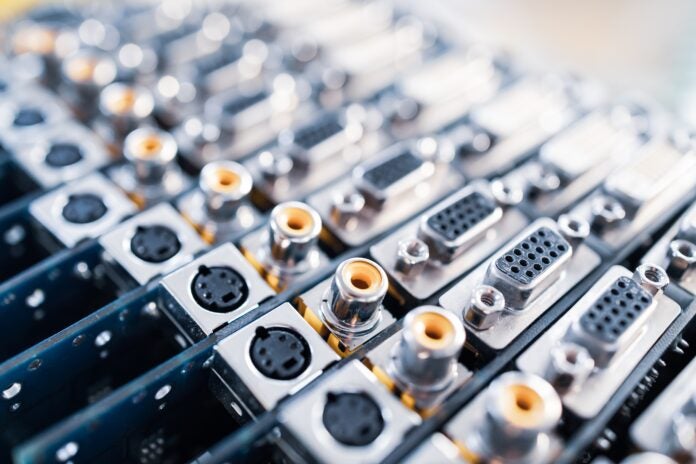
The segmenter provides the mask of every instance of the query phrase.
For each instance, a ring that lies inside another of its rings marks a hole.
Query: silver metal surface
[[[381,384],[375,376],[358,360],[354,360],[346,365],[323,376],[317,386],[297,400],[280,409],[280,421],[292,434],[320,463],[334,463],[338,455],[347,462],[374,463],[381,462],[403,439],[407,431],[421,422],[417,414],[409,410]],[[371,443],[365,446],[348,446],[340,443],[331,436],[323,425],[322,416],[328,393],[343,393],[341,392],[365,393],[379,405],[384,422],[384,427],[380,435]]]
[[[522,185],[532,203],[543,214],[554,215],[570,206],[600,184],[610,173],[626,162],[635,149],[643,143],[638,129],[623,106],[616,106],[606,109],[596,110],[571,125],[542,145],[537,158],[515,169],[504,177],[504,181],[511,185]]]
[[[437,130],[465,115],[475,105],[490,99],[499,88],[503,79],[502,72],[496,65],[494,55],[481,47],[473,46],[463,51],[449,52],[426,62],[418,68],[410,72],[396,82],[394,94],[389,94],[382,98],[382,104],[392,116],[393,123],[391,130],[399,136],[407,136],[424,135]]]
[[[244,383],[263,407],[268,410],[272,409],[281,398],[299,391],[302,387],[322,373],[323,369],[332,362],[341,359],[309,325],[289,303],[285,303],[247,325],[221,341],[216,347],[217,352],[233,371]],[[302,336],[308,344],[312,358],[305,369],[298,377],[288,380],[278,380],[267,377],[258,371],[251,360],[250,355],[251,343],[258,327],[271,328],[289,328]]]
[[[185,314],[197,324],[204,334],[208,335],[221,326],[239,317],[257,307],[259,303],[274,294],[273,290],[261,279],[253,268],[232,243],[224,243],[168,275],[161,280],[160,285],[166,290],[165,301],[166,308],[173,312],[183,310]],[[248,290],[248,294],[238,307],[228,312],[216,312],[208,310],[201,306],[192,295],[192,283],[202,265],[209,268],[216,267],[228,267],[240,274],[244,281]]]
[[[301,202],[286,202],[280,204],[273,209],[268,225],[263,228],[246,235],[241,242],[241,246],[245,253],[251,256],[275,282],[278,288],[283,288],[300,278],[309,278],[313,272],[329,262],[329,257],[318,247],[318,239],[321,228],[321,219],[313,209]]]
[[[492,99],[473,109],[470,115],[471,125],[457,126],[445,135],[460,149],[458,160],[467,176],[476,177],[484,177],[509,167],[538,147],[550,137],[578,118],[584,111],[584,105],[591,103],[581,96],[577,100],[573,95],[574,87],[579,84],[568,82],[563,77],[549,75],[523,79],[506,88]],[[581,95],[583,89],[577,89]]]
[[[459,457],[459,451],[456,445],[441,433],[437,432],[432,435],[427,439],[405,458],[404,464],[420,464],[424,463],[453,464],[463,464],[465,461]]]
[[[525,464],[550,463],[561,450],[562,441],[553,431],[561,416],[561,402],[551,386],[540,377],[512,371],[503,374],[494,380],[487,389],[476,397],[444,426],[444,432],[462,447],[482,462],[503,462],[513,464]],[[524,401],[530,410],[519,410],[519,404],[515,400]],[[531,414],[533,407],[534,417],[524,417]]]
[[[70,120],[69,111],[56,95],[39,86],[28,85],[18,89],[10,95],[0,100],[0,126],[3,130],[3,140],[10,144],[17,143],[26,143],[29,137],[39,136],[45,129],[60,122]],[[42,119],[35,124],[18,125],[14,122],[22,110],[38,111]]]
[[[645,322],[637,337],[616,356],[611,361],[605,368],[594,370],[580,388],[570,391],[563,396],[563,404],[581,418],[590,419],[599,412],[647,352],[672,322],[681,312],[678,304],[663,294],[656,297],[656,309]],[[588,307],[594,303],[605,287],[621,276],[631,277],[632,273],[620,266],[613,266],[570,310],[525,351],[517,360],[517,365],[522,371],[543,375],[549,363],[549,357],[555,344],[563,340],[571,325],[582,316]]]
[[[331,327],[327,327],[346,347],[348,351],[352,351],[396,321],[388,310],[380,305],[372,315],[373,319],[370,322],[370,329],[361,334],[353,334],[346,338],[345,330],[340,333],[336,333],[331,330]],[[321,320],[323,311],[330,312],[329,305],[329,298],[330,288],[334,278],[332,277],[321,282],[311,289],[300,295],[300,299],[306,308],[311,311]]]
[[[522,310],[514,310],[506,306],[506,310],[501,315],[499,321],[486,330],[477,330],[471,326],[467,327],[477,338],[490,347],[497,350],[504,348],[518,336],[535,320],[576,285],[601,263],[601,258],[587,246],[583,244],[573,251],[572,256],[556,281]],[[493,257],[480,265],[440,297],[439,302],[441,306],[461,317],[469,302],[474,291],[484,280],[490,264],[497,257]],[[510,246],[516,243],[533,231],[542,226],[556,229],[556,222],[547,218],[542,218],[537,220],[508,242]]]
[[[137,215],[100,237],[99,242],[109,257],[121,266],[138,284],[143,285],[156,276],[165,274],[190,261],[197,252],[204,248],[205,244],[189,224],[168,204],[163,203],[155,206]],[[131,250],[131,240],[139,226],[147,227],[155,225],[164,226],[176,233],[180,246],[179,251],[172,258],[160,263],[153,263],[144,261],[133,254]]]
[[[673,457],[685,458],[689,460],[694,459],[693,450],[693,401],[696,390],[693,381],[696,375],[696,360],[692,360],[638,418],[630,427],[630,434],[631,438],[641,450],[657,452]],[[685,422],[690,415],[692,423],[691,430],[687,429],[683,442],[678,434],[681,420]],[[690,443],[683,443],[690,440]]]
[[[673,205],[683,199],[696,185],[696,155],[689,153],[683,154],[668,142],[658,138],[641,147],[634,155],[631,164],[617,171],[605,181],[603,191],[598,190],[572,209],[572,213],[596,223],[595,217],[602,219],[593,208],[604,202],[608,204],[615,201],[625,212],[611,221],[601,221],[602,227],[597,229],[601,238],[612,248],[617,249],[639,234],[662,215]]]
[[[390,227],[414,214],[436,200],[462,183],[464,179],[448,164],[452,154],[442,147],[434,139],[427,138],[416,141],[397,144],[387,149],[377,156],[355,168],[352,177],[346,177],[331,186],[308,197],[308,203],[316,209],[323,218],[325,226],[343,242],[352,246],[358,245],[385,231]],[[382,189],[365,180],[364,175],[405,153],[410,153],[417,158],[422,159],[422,163]],[[344,213],[342,208],[348,201],[352,206],[354,194],[365,199],[363,206],[350,214],[350,218],[344,221],[341,217]]]
[[[470,237],[460,244],[462,250],[450,262],[442,263],[432,259],[428,259],[419,273],[409,273],[398,270],[399,262],[399,248],[401,243],[408,243],[418,237],[422,223],[434,214],[472,192],[481,192],[485,195],[489,195],[487,182],[475,181],[410,222],[370,248],[370,253],[399,285],[415,298],[424,299],[430,296],[446,285],[472,268],[482,260],[498,249],[518,231],[528,223],[527,217],[515,208],[497,209],[498,221],[490,221],[486,224],[479,223],[478,233],[472,234],[473,229],[466,232]],[[429,258],[434,257],[429,251]]]
[[[45,194],[30,204],[29,209],[30,214],[55,237],[67,247],[72,247],[84,239],[97,237],[109,231],[127,216],[135,213],[138,208],[117,188],[112,184],[101,173],[93,173],[85,177]],[[82,224],[70,222],[63,215],[63,209],[68,202],[70,197],[76,194],[91,194],[100,198],[106,208],[104,215],[94,221]]]
[[[385,145],[388,137],[379,129],[382,125],[382,115],[374,109],[355,104],[338,111],[336,115],[323,113],[302,125],[281,132],[275,147],[264,151],[249,159],[245,164],[254,175],[258,189],[274,203],[301,198],[346,173],[359,162],[374,154]],[[335,117],[342,130],[319,140],[315,140],[311,146],[299,146],[295,139],[299,136],[312,136],[311,132],[329,123]]]
[[[414,407],[424,410],[437,406],[447,397],[471,378],[472,373],[457,361],[464,340],[464,330],[459,321],[457,331],[462,330],[457,334],[442,334],[442,338],[446,343],[446,348],[429,346],[415,346],[414,339],[419,336],[413,333],[425,329],[416,327],[413,322],[418,310],[429,311],[431,307],[440,312],[446,313],[437,307],[424,306],[411,311],[407,316],[411,321],[404,321],[404,328],[381,343],[367,354],[372,365],[379,367],[393,381],[400,391],[409,395],[415,400]],[[420,324],[416,320],[415,325]]]
[[[94,134],[81,124],[66,120],[60,123],[51,124],[22,142],[11,145],[15,154],[16,162],[39,184],[45,188],[49,188],[73,180],[78,179],[108,164],[111,160],[105,145]],[[46,157],[54,146],[67,145],[74,146],[79,152],[81,158],[74,163],[63,166],[52,166],[46,162]]]
[[[642,263],[654,263],[666,269],[669,269],[669,250],[673,242],[679,239],[691,241],[695,236],[691,235],[688,231],[690,223],[694,222],[696,215],[696,206],[692,206],[678,219],[650,249],[641,260]],[[676,277],[671,275],[671,280],[693,294],[696,293],[696,274],[693,267],[689,267],[681,276]]]
[[[235,234],[251,229],[261,223],[261,214],[249,203],[248,196],[252,187],[252,177],[243,166],[231,161],[218,161],[209,163],[204,167],[199,176],[199,184],[197,188],[181,196],[177,203],[177,207],[187,219],[191,221],[207,240],[211,240],[217,243],[225,241]]]

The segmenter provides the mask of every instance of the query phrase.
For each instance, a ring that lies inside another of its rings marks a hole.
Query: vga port
[[[267,98],[267,94],[264,92],[260,92],[249,95],[243,95],[237,96],[224,103],[223,108],[226,114],[231,115],[235,115],[251,107]]]
[[[507,307],[521,309],[556,281],[565,265],[572,255],[572,247],[560,234],[548,227],[541,226],[523,239],[497,257],[488,270],[486,278],[487,283],[501,291],[505,297]]]
[[[303,127],[294,132],[293,137],[293,141],[295,145],[304,150],[308,150],[312,148],[333,136],[339,133],[344,129],[336,116],[332,116],[323,118],[315,123]]]
[[[502,210],[491,196],[479,190],[473,190],[466,193],[423,220],[420,225],[419,236],[428,245],[430,256],[440,262],[448,263],[460,255],[494,224],[502,218]]]
[[[410,149],[406,148],[397,151],[393,154],[375,162],[367,163],[357,168],[355,172],[356,180],[356,187],[364,194],[368,201],[372,201],[376,206],[380,206],[388,199],[408,191],[434,173],[434,164],[421,158]]]
[[[654,306],[654,297],[633,279],[623,276],[616,279],[594,302],[571,327],[569,338],[587,349],[598,367],[606,367],[617,352],[634,338]]]

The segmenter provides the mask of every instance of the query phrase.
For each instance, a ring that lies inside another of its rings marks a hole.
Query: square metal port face
[[[371,159],[369,165],[355,168],[354,173],[365,172],[363,176],[357,175],[347,176],[328,187],[310,196],[307,202],[318,211],[322,218],[325,226],[343,242],[349,246],[356,246],[361,244],[420,211],[463,183],[463,177],[448,163],[419,163],[412,154],[403,155],[404,145],[400,144],[387,149],[388,156],[380,155],[378,159],[383,160],[388,158],[393,161],[403,156],[408,160],[408,165],[416,170],[407,171],[401,166],[397,173],[391,172],[384,172],[383,167],[375,167],[375,159]],[[366,205],[359,214],[344,227],[336,223],[332,216],[333,201],[337,198],[347,198],[352,194],[357,192],[359,188],[365,188],[386,204],[383,208],[376,208]],[[419,177],[430,167],[435,167],[431,175]],[[398,150],[396,158],[391,157]],[[363,179],[356,182],[356,178]]]
[[[696,183],[696,176],[683,174],[696,170],[696,155],[692,153],[682,154],[668,142],[657,140],[641,147],[643,153],[637,166],[630,169],[623,167],[615,171],[605,183],[587,198],[573,208],[572,213],[592,220],[592,201],[608,191],[625,203],[624,207],[635,212],[619,222],[607,226],[605,230],[599,231],[598,236],[614,249],[618,249],[640,234],[657,221],[673,206],[689,196]]]
[[[500,318],[492,327],[484,330],[479,330],[465,323],[467,330],[473,334],[484,344],[495,350],[503,349],[516,338],[540,316],[601,263],[601,257],[585,244],[572,250],[572,255],[557,279],[526,306],[523,310],[505,309]],[[466,308],[477,285],[483,283],[492,260],[498,260],[500,256],[494,256],[484,262],[440,297],[439,302],[442,307],[452,312],[463,321],[463,312]],[[510,241],[503,249],[506,250],[540,228],[545,228],[556,230],[556,222],[548,218],[541,218],[531,224]],[[498,289],[505,294],[504,289]]]
[[[50,187],[80,178],[110,163],[110,156],[104,144],[90,131],[85,127],[77,123],[67,121],[46,128],[32,138],[31,143],[20,143],[16,145],[16,161],[35,181],[45,188]]]
[[[3,130],[3,136],[8,144],[21,144],[32,143],[26,138],[40,136],[48,128],[62,121],[70,120],[70,112],[56,95],[41,87],[32,85],[19,88],[0,102],[0,126]]]
[[[280,399],[297,391],[320,374],[332,362],[341,359],[336,354],[289,303],[284,303],[221,341],[217,346],[217,351],[222,358],[242,381],[266,410],[272,409]],[[278,343],[278,348],[274,349],[261,345],[263,336]],[[284,361],[279,367],[272,364],[276,359],[267,358],[283,356]],[[259,370],[258,363],[266,373]],[[252,359],[252,351],[257,358]],[[284,343],[285,351],[281,352]]]
[[[234,245],[226,242],[162,279],[160,284],[166,291],[166,307],[174,312],[181,308],[188,317],[194,321],[207,336],[216,329],[248,312],[261,302],[274,294],[271,288],[267,285]]]
[[[323,376],[319,385],[296,400],[288,403],[280,412],[280,421],[292,434],[320,463],[335,463],[338,455],[345,462],[377,463],[382,461],[403,439],[408,430],[420,423],[420,419],[417,414],[409,410],[380,383],[376,377],[358,360],[354,360],[348,364]],[[352,405],[357,406],[357,410],[363,413],[359,418],[357,414],[342,415],[341,404],[346,406],[342,409],[349,411]],[[336,424],[348,426],[341,431],[337,430],[332,434],[325,424]],[[356,428],[355,437],[347,436],[351,428]],[[349,439],[355,439],[354,444],[344,444]],[[366,429],[362,435],[359,429],[364,425]],[[362,424],[368,419],[373,419],[369,423]]]
[[[464,155],[458,159],[465,174],[472,177],[484,177],[503,170],[511,166],[538,147],[550,137],[578,118],[583,110],[572,103],[571,100],[559,86],[549,85],[550,77],[536,77],[522,80],[512,85],[489,101],[472,110],[470,118],[473,125],[490,134],[496,141],[484,154]]]
[[[28,209],[33,217],[67,247],[72,247],[84,239],[97,237],[107,232],[129,215],[134,214],[137,210],[134,204],[117,188],[100,173],[94,173],[84,178],[73,182],[44,195],[31,203]],[[75,208],[71,215],[69,209],[72,204]],[[80,203],[85,206],[80,207]]]
[[[648,251],[641,260],[641,263],[650,263],[655,264],[667,270],[669,264],[669,260],[668,256],[670,244],[673,240],[681,238],[679,234],[680,227],[683,221],[688,220],[696,224],[696,203],[686,211]],[[671,282],[680,286],[691,293],[696,295],[696,269],[689,269],[680,279],[676,280],[671,276]],[[688,237],[683,237],[690,242],[695,238]]]
[[[128,220],[100,238],[99,242],[109,256],[127,271],[129,275],[141,285],[145,284],[155,276],[165,274],[190,261],[196,253],[204,248],[205,244],[194,230],[174,209],[170,204],[163,203],[149,209]],[[153,233],[159,235],[161,239],[167,240],[170,249],[163,249],[159,247],[151,252],[156,253],[150,261],[137,257],[133,250],[132,240],[139,233]]]
[[[426,299],[443,287],[471,269],[492,253],[497,250],[518,231],[527,225],[528,221],[525,215],[513,207],[502,212],[498,220],[487,227],[478,238],[474,238],[465,251],[448,263],[440,263],[429,260],[422,272],[412,277],[396,270],[399,244],[402,241],[417,237],[422,222],[432,217],[445,208],[471,193],[488,187],[486,183],[477,181],[442,202],[424,213],[421,217],[413,220],[386,238],[371,247],[369,252],[375,259],[404,290],[417,299]]]
[[[427,439],[414,451],[405,458],[404,464],[418,464],[427,463],[450,464],[462,464],[458,447],[442,433],[436,432]]]
[[[681,310],[678,304],[663,294],[656,297],[656,310],[652,311],[636,337],[615,356],[606,368],[596,368],[579,389],[569,392],[562,397],[564,405],[574,413],[585,419],[589,419],[598,414],[640,361],[679,314]],[[554,345],[563,339],[572,324],[586,313],[607,288],[614,284],[620,277],[631,278],[632,273],[621,266],[613,266],[573,307],[518,358],[517,365],[520,370],[543,376],[548,365],[551,351]]]
[[[640,449],[663,453],[668,456],[673,452],[672,445],[674,441],[675,432],[673,428],[673,422],[683,408],[690,403],[693,396],[696,392],[694,381],[696,377],[696,360],[692,360],[666,388],[660,394],[630,427],[630,435],[634,443],[638,445]]]

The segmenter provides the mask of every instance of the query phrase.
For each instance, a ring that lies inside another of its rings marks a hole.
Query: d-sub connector
[[[513,246],[504,252],[491,263],[486,274],[485,283],[496,288],[505,295],[506,306],[513,309],[522,309],[557,280],[565,265],[570,259],[573,253],[571,245],[557,232],[547,227],[539,227]]]

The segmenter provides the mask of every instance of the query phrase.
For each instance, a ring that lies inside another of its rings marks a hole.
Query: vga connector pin
[[[476,181],[443,201],[372,247],[370,251],[373,257],[380,262],[403,290],[418,299],[426,298],[477,264],[500,246],[527,223],[526,217],[513,206],[521,199],[521,192],[508,189],[500,182]]]
[[[250,173],[240,164],[230,161],[217,161],[206,164],[200,172],[197,188],[183,195],[177,203],[177,207],[182,213],[199,231],[204,239],[210,243],[219,243],[229,240],[235,235],[251,229],[260,222],[260,215],[251,205],[248,199],[253,183]]]
[[[571,309],[518,358],[517,365],[521,370],[545,376],[562,396],[564,404],[576,415],[586,419],[596,415],[680,312],[679,305],[663,294],[663,289],[669,282],[666,272],[654,264],[641,264],[633,274],[619,266],[612,267]]]
[[[321,113],[317,117],[294,128],[285,130],[280,133],[276,144],[272,149],[262,151],[246,163],[257,179],[258,189],[272,202],[279,202],[301,197],[327,184],[348,171],[365,157],[374,153],[384,144],[386,136],[380,132],[383,118],[374,108],[354,104],[332,113]]]
[[[321,219],[317,212],[305,203],[293,201],[289,201],[278,205],[272,210],[268,224],[265,228],[250,234],[243,238],[241,244],[244,252],[248,259],[254,264],[270,285],[277,289],[284,289],[291,283],[308,276],[322,265],[328,263],[328,258],[318,245],[322,224]]]
[[[110,177],[142,207],[152,204],[180,193],[190,184],[190,180],[179,167],[176,161],[178,147],[174,138],[167,132],[158,129],[147,127],[142,127],[130,133],[124,141],[124,156],[126,160],[126,164],[115,166],[108,171]]]
[[[328,229],[344,244],[355,246],[373,237],[423,208],[454,188],[462,180],[460,175],[449,166],[453,153],[433,138],[424,138],[417,140],[393,145],[375,157],[363,162],[355,167],[351,176],[310,196],[308,202],[321,214]]]
[[[600,257],[582,242],[589,234],[589,224],[579,218],[562,215],[557,222],[543,217],[527,227],[491,257],[440,297],[440,305],[461,317],[478,341],[495,350],[505,347],[556,301],[561,298],[601,262]]]
[[[561,450],[561,442],[555,430],[561,418],[562,404],[558,395],[550,384],[539,376],[514,371],[502,374],[490,384],[486,390],[480,394],[445,426],[445,432],[458,444],[463,458],[468,462],[502,462],[516,464],[551,463]]]
[[[644,143],[650,120],[646,110],[642,106],[628,103],[606,107],[593,111],[552,137],[542,145],[537,156],[504,176],[502,180],[511,185],[519,185],[525,195],[540,212],[551,215],[563,210],[593,190],[614,170],[625,164],[632,152]]]
[[[498,89],[503,79],[502,71],[493,54],[478,46],[472,46],[462,51],[450,51],[423,63],[418,69],[412,70],[394,83],[390,89],[379,96],[378,104],[391,123],[390,130],[399,137],[423,135],[435,131],[464,116],[477,104],[482,103],[491,98]]]
[[[445,133],[445,137],[455,146],[458,161],[466,174],[472,177],[485,177],[511,167],[525,157],[529,155],[550,137],[581,116],[592,103],[594,99],[593,93],[586,84],[563,76],[548,75],[522,79],[506,88],[490,100],[472,109],[468,122],[456,125]]]
[[[394,322],[393,316],[382,305],[388,289],[388,281],[386,273],[376,262],[363,258],[350,258],[340,263],[332,278],[319,284],[299,297],[305,318],[318,332],[327,337],[327,341],[340,355],[346,355]]]
[[[383,342],[369,353],[367,357],[374,373],[395,393],[399,395],[404,403],[425,415],[431,413],[446,397],[470,378],[470,372],[457,361],[466,338],[465,330],[461,322],[455,315],[436,306],[421,306],[410,311],[405,317],[402,330]]]

